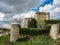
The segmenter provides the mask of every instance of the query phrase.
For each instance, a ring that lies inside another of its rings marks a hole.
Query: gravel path
[[[4,35],[7,35],[9,33],[7,32],[0,34],[0,37]]]

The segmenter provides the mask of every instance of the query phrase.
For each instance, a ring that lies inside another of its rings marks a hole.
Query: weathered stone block
[[[11,25],[10,36],[10,42],[14,42],[19,38],[20,34],[19,33],[19,28],[20,30],[19,24],[13,24]]]
[[[59,26],[58,24],[54,24],[51,26],[50,35],[52,38],[53,40],[54,38],[54,40],[58,38],[58,34]]]

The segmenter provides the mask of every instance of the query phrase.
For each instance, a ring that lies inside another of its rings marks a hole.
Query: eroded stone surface
[[[10,37],[10,42],[15,42],[19,37],[20,36],[19,31],[20,28],[18,24],[12,24],[11,26]]]
[[[51,26],[50,35],[52,38],[53,40],[54,38],[54,40],[58,38],[58,34],[59,26],[58,24],[54,24]]]

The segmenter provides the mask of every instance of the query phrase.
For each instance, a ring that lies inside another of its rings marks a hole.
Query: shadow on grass
[[[24,37],[25,38],[20,38],[16,40],[17,42],[22,41],[22,42],[30,40],[30,38]]]

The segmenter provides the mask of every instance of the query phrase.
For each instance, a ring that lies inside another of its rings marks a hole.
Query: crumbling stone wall
[[[59,24],[54,24],[51,26],[50,35],[52,38],[53,40],[54,38],[54,40],[58,38],[58,34],[59,28]]]
[[[37,21],[37,27],[40,28],[44,28],[44,24],[41,25],[41,20],[40,22],[41,19],[48,20],[50,19],[50,13],[48,12],[39,12],[35,13],[35,16],[34,17]]]
[[[20,34],[19,33],[19,28],[20,30],[19,24],[13,24],[11,25],[10,36],[10,42],[14,42],[19,38]]]

